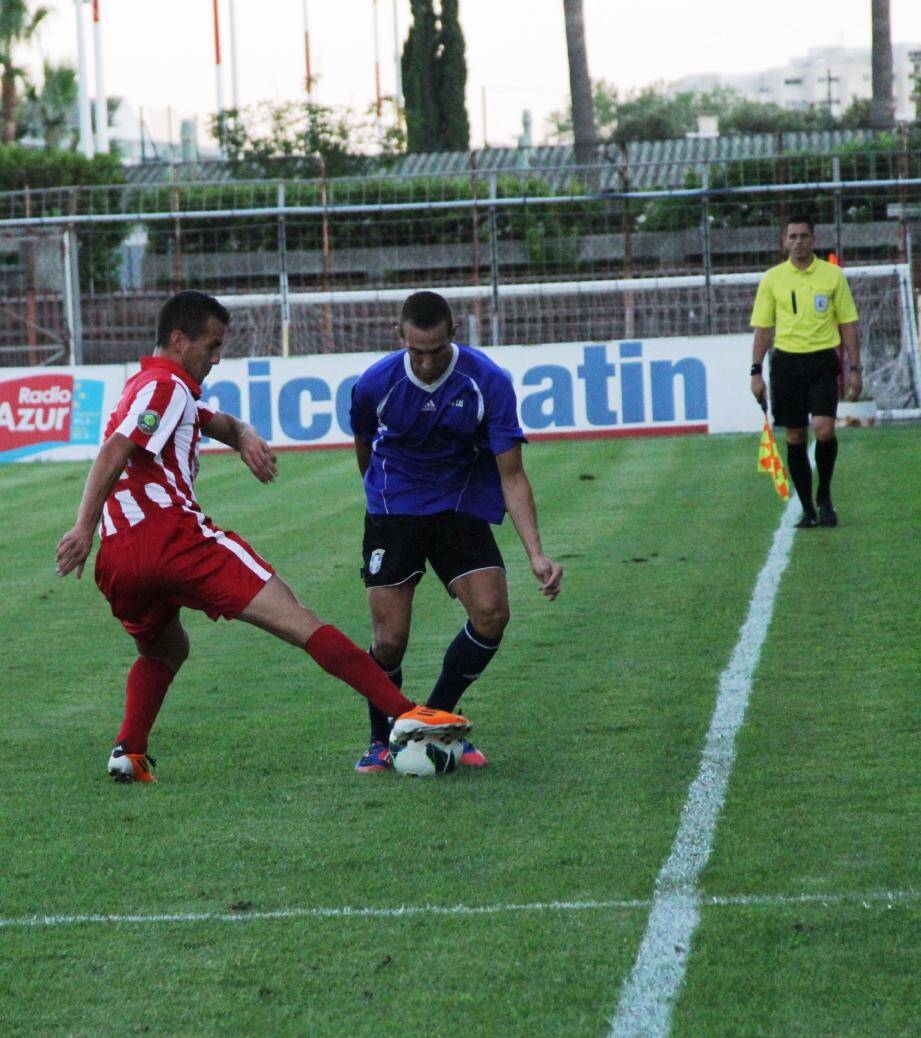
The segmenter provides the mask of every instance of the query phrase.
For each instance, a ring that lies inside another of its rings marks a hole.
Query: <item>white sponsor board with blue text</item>
[[[490,347],[483,350],[510,375],[517,393],[522,426],[530,439],[758,431],[763,417],[748,392],[749,335]],[[203,388],[203,400],[211,407],[247,420],[276,447],[330,447],[352,443],[348,416],[351,389],[360,373],[383,354],[362,353],[224,360],[213,369]],[[71,368],[0,369],[0,461],[93,458],[101,442],[107,415],[116,402],[123,383],[137,364]]]

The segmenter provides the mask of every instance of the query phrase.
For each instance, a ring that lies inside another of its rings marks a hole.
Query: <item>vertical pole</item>
[[[37,342],[37,303],[35,279],[36,258],[35,253],[35,239],[30,227],[26,229],[25,251],[26,255],[26,324],[29,352],[29,365],[34,366],[38,363]],[[24,194],[25,214],[27,218],[32,217],[30,188],[26,185]]]
[[[629,197],[624,197],[624,277],[632,279],[634,275],[633,256],[633,216]],[[635,296],[633,292],[629,291],[624,294],[624,332],[625,338],[633,338],[635,334]],[[620,142],[621,162],[620,171],[623,191],[625,195],[629,194],[631,186],[628,159],[628,151],[626,142]]]
[[[77,237],[72,224],[68,225],[62,235],[61,246],[62,250],[64,313],[68,336],[68,364],[78,365],[83,363],[83,347],[81,310],[79,300],[79,266]],[[76,194],[72,193],[69,207],[72,213],[76,211]]]
[[[705,286],[705,326],[707,334],[712,334],[713,305],[711,280],[712,276],[712,261],[710,227],[709,196],[710,179],[709,170],[709,165],[703,165],[703,183],[704,193],[701,200],[701,217],[702,249],[704,264]]]
[[[219,6],[219,0],[212,0],[215,62],[216,99],[218,123],[219,129],[223,127],[224,98],[223,91],[223,74],[220,35]]]
[[[401,130],[403,123],[403,107],[404,103],[403,96],[402,69],[397,6],[397,0],[393,0],[393,23],[394,45],[395,83],[395,95],[397,126]]]
[[[311,58],[309,28],[308,9],[308,0],[303,0],[304,45],[305,49],[306,86],[309,104],[314,104],[314,80],[311,67]]]
[[[176,169],[173,165],[170,170],[173,183],[171,190],[171,207],[174,214],[173,269],[173,275],[174,291],[178,291],[182,287],[183,277],[183,263],[181,233],[180,200]]]
[[[478,189],[479,181],[477,173],[476,152],[471,150],[469,158],[472,200],[474,204],[471,208],[472,225],[471,230],[471,237],[472,269],[471,284],[477,287],[480,283],[480,246],[478,196]],[[470,320],[476,323],[477,335],[477,342],[470,341],[468,345],[479,345],[480,334],[479,330],[482,323],[482,303],[480,298],[477,294],[473,300]]]
[[[280,212],[278,219],[279,286],[281,306],[281,322],[282,332],[281,351],[283,357],[288,357],[290,353],[289,335],[290,331],[290,308],[288,280],[286,240],[286,226],[284,213]],[[279,208],[283,210],[285,206],[285,184],[282,180],[278,185],[278,194],[277,203]]]
[[[93,38],[95,65],[95,116],[96,120],[95,135],[95,148],[98,154],[108,154],[109,149],[108,130],[108,112],[106,94],[104,82],[104,62],[100,10],[100,0],[93,0]]]
[[[841,187],[837,186],[834,191],[833,197],[835,228],[835,254],[840,265],[844,263],[842,231],[842,202]],[[832,157],[832,176],[836,185],[841,185],[841,172],[840,157],[836,155]]]
[[[378,6],[378,0],[372,0],[373,8],[373,31],[374,53],[375,97],[376,131],[378,145],[382,148],[384,138],[382,116],[382,103],[380,61],[380,48]]]
[[[239,76],[239,66],[237,38],[236,0],[229,0],[231,59],[232,108],[239,111],[240,105]]]
[[[496,346],[500,345],[499,294],[499,283],[497,213],[494,203],[489,209],[489,219],[491,246],[491,280],[492,288],[490,317],[491,321],[491,345]],[[490,199],[495,200],[497,196],[497,177],[495,173],[491,173],[489,177]]]
[[[900,143],[898,155],[898,199],[900,204],[899,233],[899,262],[904,264],[908,255],[908,229],[905,213],[907,198],[906,188],[903,182],[909,175],[907,124],[902,121],[899,125],[899,133]]]
[[[483,147],[484,149],[488,147],[487,117],[487,100],[486,87],[484,84],[481,88],[481,103],[482,113],[483,135]]]
[[[331,282],[330,247],[328,212],[328,185],[325,162],[320,155],[321,171],[321,203],[323,207],[322,228],[322,284],[324,293],[330,294],[332,290]],[[324,352],[332,352],[334,347],[332,303],[328,300],[323,306],[322,332],[323,348]]]
[[[64,315],[68,338],[68,364],[72,366],[77,364],[77,350],[71,271],[71,232],[69,228],[64,231],[61,240],[61,248],[63,275],[63,293]]]
[[[78,65],[78,100],[79,122],[79,149],[83,155],[89,158],[93,156],[93,145],[88,82],[87,58],[83,19],[83,0],[75,0]]]

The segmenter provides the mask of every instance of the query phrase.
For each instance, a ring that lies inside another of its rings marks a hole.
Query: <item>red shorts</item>
[[[239,535],[218,529],[207,519],[171,508],[162,516],[149,517],[135,526],[102,539],[95,563],[95,581],[109,603],[114,616],[121,621],[126,631],[146,645],[154,642],[183,606],[203,611],[213,620],[238,617],[275,572]]]

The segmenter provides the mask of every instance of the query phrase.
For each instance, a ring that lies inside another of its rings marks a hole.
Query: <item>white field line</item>
[[[683,982],[691,941],[699,921],[702,899],[698,886],[699,875],[709,859],[717,820],[722,808],[735,756],[735,739],[744,719],[752,688],[752,680],[771,619],[776,595],[792,549],[799,504],[795,495],[785,510],[764,565],[757,578],[749,609],[728,665],[720,676],[718,695],[705,742],[700,769],[689,790],[673,846],[658,875],[648,923],[634,966],[622,989],[608,1038],[668,1038],[674,1001]]]
[[[571,902],[561,901],[522,903],[505,903],[477,906],[459,904],[446,906],[430,905],[386,907],[325,907],[281,909],[273,911],[241,911],[228,913],[92,914],[57,915],[38,915],[0,919],[0,929],[57,927],[92,924],[116,925],[125,924],[157,924],[238,923],[280,920],[378,918],[395,918],[430,915],[447,916],[472,916],[530,912],[645,911],[653,907],[652,899],[606,900]],[[699,898],[702,907],[819,905],[825,907],[848,903],[859,904],[867,910],[878,903],[890,908],[897,904],[921,901],[921,891],[902,890],[823,894],[819,893],[792,895],[717,895]]]

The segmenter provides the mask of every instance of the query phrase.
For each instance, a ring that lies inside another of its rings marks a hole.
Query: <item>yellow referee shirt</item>
[[[840,343],[839,325],[858,321],[858,315],[848,283],[840,267],[814,257],[809,267],[801,271],[789,260],[769,269],[759,284],[750,322],[753,328],[775,328],[774,346],[785,352],[808,353],[835,347]]]

